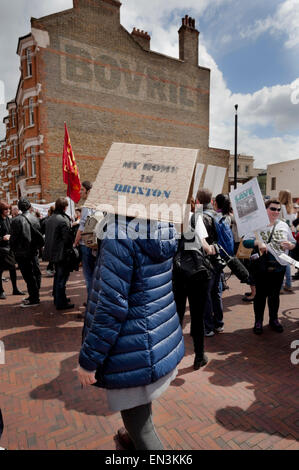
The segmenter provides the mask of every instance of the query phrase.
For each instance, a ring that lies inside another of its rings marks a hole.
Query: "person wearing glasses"
[[[277,332],[283,332],[283,328],[278,319],[279,301],[280,290],[286,270],[287,262],[279,257],[283,253],[288,254],[289,250],[295,249],[295,240],[289,226],[283,221],[279,219],[281,207],[279,200],[272,198],[265,202],[270,224],[261,230],[245,235],[243,243],[246,248],[255,248],[258,252],[254,255],[257,259],[251,261],[254,266],[256,289],[256,294],[254,299],[254,303],[255,322],[253,332],[259,335],[263,333],[263,323],[266,300],[268,301],[269,313],[269,324],[272,329]]]

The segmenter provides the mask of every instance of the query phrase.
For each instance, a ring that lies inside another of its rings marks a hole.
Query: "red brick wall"
[[[64,121],[67,122],[73,149],[78,164],[81,180],[94,180],[104,158],[113,142],[123,142],[202,149],[203,162],[228,166],[228,160],[225,152],[209,153],[209,103],[210,71],[187,62],[172,59],[157,53],[145,51],[119,23],[119,2],[98,0],[77,0],[77,8],[31,22],[34,28],[41,27],[49,32],[50,45],[37,54],[37,73],[42,86],[42,104],[39,108],[40,131],[44,136],[44,155],[41,161],[41,180],[43,188],[42,198],[51,201],[66,192],[66,186],[62,183],[61,162],[64,134]]]

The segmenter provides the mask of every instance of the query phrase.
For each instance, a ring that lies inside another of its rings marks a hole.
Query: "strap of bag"
[[[277,224],[277,220],[274,224],[274,225],[268,240],[267,243],[268,245],[271,241],[275,230],[275,228]]]
[[[278,222],[277,221],[275,222],[269,237],[267,243],[268,245],[271,241],[275,230],[275,228]],[[260,240],[259,236],[257,232],[254,232],[257,240]],[[253,247],[257,250],[257,252],[260,256],[260,251],[258,247]]]
[[[33,227],[31,223],[27,217],[23,214],[20,215],[22,216],[26,219],[29,224],[32,229]]]
[[[43,237],[42,233],[39,231],[41,230],[39,230],[33,226],[27,217],[23,214],[21,214],[27,221],[29,224],[32,231],[36,233],[36,231],[38,236],[38,234],[42,237]]]

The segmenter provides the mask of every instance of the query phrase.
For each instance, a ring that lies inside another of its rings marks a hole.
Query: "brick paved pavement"
[[[293,365],[290,360],[292,342],[299,339],[299,282],[294,283],[294,294],[286,294],[281,297],[280,317],[285,330],[284,334],[278,334],[265,327],[263,336],[257,337],[252,332],[252,306],[241,302],[241,295],[247,289],[232,277],[229,281],[230,290],[224,292],[225,320],[225,332],[214,337],[206,338],[206,348],[209,358],[208,365],[199,371],[192,371],[193,357],[192,346],[189,334],[189,314],[187,314],[184,327],[186,354],[179,367],[179,375],[166,392],[153,406],[154,419],[166,449],[299,449],[299,410],[298,379],[299,365]],[[81,337],[82,321],[76,316],[84,310],[85,291],[81,273],[72,273],[67,292],[78,308],[66,313],[57,313],[50,299],[52,278],[42,277],[41,306],[33,309],[21,309],[18,304],[21,298],[9,295],[0,305],[0,339],[4,342],[6,351],[6,365],[0,365],[0,401],[5,423],[1,445],[10,449],[121,449],[114,437],[116,431],[121,424],[120,414],[109,412],[104,391],[95,388],[81,389],[74,370],[76,366]],[[4,283],[7,295],[11,292],[11,283]],[[18,287],[25,288],[21,280]]]

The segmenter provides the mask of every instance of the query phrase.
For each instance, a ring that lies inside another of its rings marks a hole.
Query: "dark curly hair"
[[[223,194],[218,194],[215,199],[218,209],[220,209],[223,215],[229,215],[232,210],[230,200],[228,196]]]

